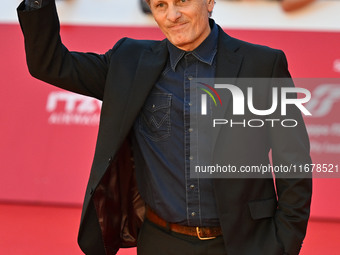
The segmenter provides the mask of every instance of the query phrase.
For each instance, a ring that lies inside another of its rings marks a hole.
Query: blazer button
[[[90,195],[93,195],[94,191],[94,188],[91,187],[90,190]]]
[[[113,159],[112,155],[108,160],[108,163],[111,163]]]

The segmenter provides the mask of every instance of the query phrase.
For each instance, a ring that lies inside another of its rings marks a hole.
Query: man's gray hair
[[[150,6],[150,1],[152,0],[143,0]],[[209,19],[212,15],[212,12],[213,11],[209,12]],[[216,4],[216,1],[213,2]],[[151,9],[152,8],[150,8],[150,9]]]

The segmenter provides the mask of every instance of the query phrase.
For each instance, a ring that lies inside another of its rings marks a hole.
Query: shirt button
[[[192,106],[192,103],[190,102],[187,104],[190,106]]]
[[[36,6],[40,6],[40,5],[39,1],[34,1],[34,5]]]
[[[193,156],[190,156],[189,159],[192,160],[193,160]]]
[[[190,189],[194,189],[195,187],[196,186],[192,184],[191,186],[190,184]]]
[[[193,78],[193,76],[188,76],[188,80],[192,80]]]
[[[191,215],[193,217],[197,214],[194,212],[192,212]]]
[[[191,132],[193,131],[193,128],[189,128],[188,131]]]
[[[155,108],[155,105],[153,103],[152,108]]]

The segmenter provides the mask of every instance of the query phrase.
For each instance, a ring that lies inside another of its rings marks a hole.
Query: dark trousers
[[[139,235],[137,245],[137,255],[227,255],[225,249],[224,242],[222,236],[216,237],[215,239],[207,240],[201,240],[196,237],[190,236],[185,235],[173,232],[158,226],[152,223],[147,220],[145,220]]]

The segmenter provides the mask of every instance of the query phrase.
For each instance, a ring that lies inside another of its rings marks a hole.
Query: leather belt
[[[159,226],[172,231],[178,233],[191,236],[195,236],[201,240],[210,240],[222,235],[222,231],[220,227],[194,227],[181,225],[174,223],[170,223],[166,221],[156,214],[153,210],[148,207],[147,206],[146,214],[146,218],[151,222]]]

